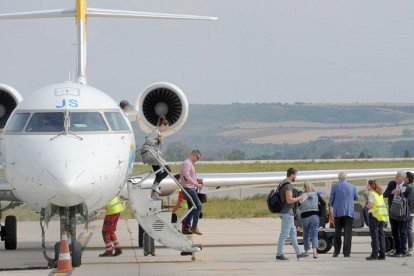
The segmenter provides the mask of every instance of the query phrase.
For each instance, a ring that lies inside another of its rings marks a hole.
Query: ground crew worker
[[[372,252],[370,256],[366,257],[366,260],[385,260],[385,252],[386,250],[385,237],[383,229],[385,225],[389,220],[387,208],[384,201],[382,188],[377,184],[375,180],[369,180],[368,183],[367,188],[369,192],[367,207],[369,210],[369,225],[371,236],[371,240]]]
[[[172,221],[173,223],[177,222],[178,218],[176,212],[181,208],[186,208],[187,210],[188,206],[187,203],[185,199],[185,196],[181,190],[182,189],[179,189],[178,196],[178,198],[175,206],[173,207],[171,211],[172,213]]]
[[[107,203],[104,208],[106,209],[106,215],[104,219],[102,230],[102,234],[106,249],[106,251],[98,256],[102,257],[117,256],[122,255],[122,250],[118,241],[115,233],[117,225],[118,220],[120,216],[120,213],[125,209],[120,201],[118,196],[117,196]],[[112,251],[115,250],[115,253]]]
[[[129,107],[129,102],[126,100],[122,100],[119,105],[122,111],[125,113],[128,111]]]

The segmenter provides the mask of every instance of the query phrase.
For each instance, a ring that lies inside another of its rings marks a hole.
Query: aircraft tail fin
[[[56,9],[54,10],[33,11],[29,12],[21,12],[4,14],[0,14],[0,19],[26,19],[45,18],[55,18],[68,17],[72,17],[76,15],[76,10],[74,9]]]
[[[204,20],[217,20],[216,17],[189,15],[158,13],[134,11],[93,8],[87,8],[87,0],[76,0],[76,9],[61,9],[38,11],[0,14],[0,19],[24,19],[47,18],[75,17],[78,31],[78,73],[77,82],[83,84],[87,84],[86,63],[86,56],[87,51],[86,47],[87,43],[86,26],[88,17],[101,17],[124,18],[153,19],[159,19]]]

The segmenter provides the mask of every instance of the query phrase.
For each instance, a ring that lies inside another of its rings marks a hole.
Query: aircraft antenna
[[[87,8],[87,0],[76,0],[76,5],[75,9],[59,9],[16,13],[0,14],[0,19],[23,19],[46,18],[76,17],[77,26],[78,53],[77,66],[77,78],[76,82],[83,84],[87,84],[87,35],[86,31],[87,19],[89,17],[99,17],[122,18],[153,19],[171,19],[194,20],[217,20],[217,17],[189,15],[174,14],[156,13],[135,11],[107,9]]]

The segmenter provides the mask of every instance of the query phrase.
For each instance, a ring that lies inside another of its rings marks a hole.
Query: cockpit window
[[[31,118],[26,128],[26,132],[62,132],[64,129],[64,114],[61,112],[45,112],[43,113],[35,113]]]
[[[105,116],[112,130],[116,131],[121,130],[129,130],[128,124],[126,123],[125,119],[120,112],[104,112]]]
[[[98,112],[72,112],[70,115],[70,130],[75,132],[78,131],[106,131],[109,129],[108,128],[100,113]]]
[[[11,121],[9,125],[6,130],[8,132],[21,132],[24,128],[25,125],[27,121],[30,116],[30,113],[15,113],[13,117],[12,116]]]

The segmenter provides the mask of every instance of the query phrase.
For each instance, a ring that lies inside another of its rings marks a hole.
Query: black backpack
[[[410,208],[408,199],[404,197],[399,196],[395,196],[389,211],[389,217],[397,221],[407,221],[410,216]]]
[[[284,204],[284,202],[282,202],[279,191],[287,184],[289,184],[289,182],[285,182],[285,183],[280,184],[278,188],[276,189],[271,190],[267,198],[267,202],[268,208],[271,213],[280,213],[283,208]]]

